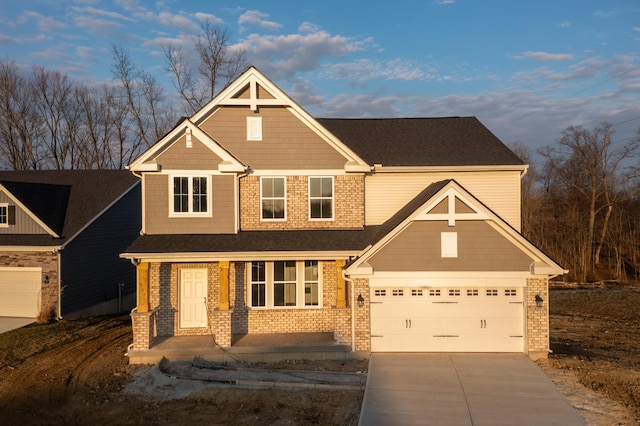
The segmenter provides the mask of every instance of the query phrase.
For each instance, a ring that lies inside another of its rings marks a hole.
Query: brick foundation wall
[[[535,359],[547,357],[549,348],[549,303],[548,280],[545,278],[529,278],[527,282],[526,314],[527,316],[527,343],[529,356]],[[536,306],[536,295],[539,295],[544,300],[541,307]]]
[[[19,252],[6,252],[0,253],[0,267],[41,267],[43,278],[42,282],[40,316],[43,320],[53,319],[57,316],[58,296],[58,255],[52,252]],[[49,282],[45,284],[44,279],[45,274],[49,277]]]
[[[333,221],[310,221],[308,207],[308,176],[287,176],[286,181],[286,214],[287,220],[283,222],[261,222],[260,183],[260,176],[246,176],[240,180],[240,227],[244,230],[269,229],[360,228],[364,226],[364,175],[341,175],[334,177],[334,187],[335,217]]]

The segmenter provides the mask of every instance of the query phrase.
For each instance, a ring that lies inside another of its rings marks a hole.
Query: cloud
[[[58,21],[52,17],[42,15],[36,12],[30,11],[25,11],[24,15],[36,21],[38,26],[40,30],[46,32],[50,32],[66,28],[67,26],[66,24]]]
[[[338,35],[331,35],[324,31],[313,32],[313,33],[267,36],[256,34],[251,34],[243,41],[232,47],[243,49],[246,53],[249,62],[254,64],[273,79],[293,77],[296,73],[318,69],[323,59],[329,57],[342,57],[355,52],[362,51],[373,43],[370,39],[358,40]]]
[[[455,0],[433,0],[433,4],[437,5],[441,5],[454,4],[455,2]]]
[[[330,78],[336,79],[359,80],[386,79],[384,80],[422,80],[435,78],[435,75],[410,61],[405,61],[398,59],[383,61],[374,61],[367,59],[363,59],[347,63],[343,63],[325,66],[325,74]]]
[[[9,36],[3,35],[5,34],[0,33],[0,44],[4,43],[8,43],[12,41],[12,40]]]
[[[563,21],[556,24],[561,28],[569,28],[571,25],[571,23],[567,21]]]
[[[78,13],[83,14],[94,15],[131,22],[135,20],[131,18],[116,12],[112,12],[107,10],[94,8],[95,7],[72,7],[71,10]]]
[[[520,55],[512,56],[512,58],[517,59],[532,59],[544,62],[551,61],[563,61],[572,60],[575,56],[572,54],[557,54],[545,52],[535,51],[524,51]]]
[[[169,27],[176,28],[188,33],[192,33],[198,29],[198,25],[191,19],[187,16],[183,14],[174,14],[166,12],[162,12],[157,15],[156,21],[161,24]]]
[[[238,21],[240,25],[242,31],[245,29],[244,26],[247,25],[257,26],[264,29],[273,31],[277,30],[281,28],[281,24],[271,21],[265,20],[271,15],[255,10],[249,10],[244,13],[240,16]]]
[[[196,12],[194,15],[201,23],[209,22],[214,25],[220,25],[224,24],[224,21],[216,16],[212,14],[200,12]]]

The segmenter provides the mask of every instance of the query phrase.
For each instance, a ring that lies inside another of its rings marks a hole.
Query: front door
[[[179,316],[180,328],[203,328],[207,327],[207,302],[206,298],[207,294],[207,269],[192,269],[181,269],[180,278],[180,309]]]

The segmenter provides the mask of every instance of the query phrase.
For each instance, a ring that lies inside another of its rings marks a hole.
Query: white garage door
[[[524,352],[523,287],[477,287],[463,288],[445,287],[418,288],[389,286],[371,288],[371,352]]]
[[[0,316],[34,318],[38,316],[40,309],[41,282],[42,272],[40,268],[0,268]]]

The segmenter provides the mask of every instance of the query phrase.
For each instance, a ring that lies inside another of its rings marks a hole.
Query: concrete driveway
[[[538,366],[524,354],[450,354],[446,353],[384,354],[378,353],[371,356],[367,382],[359,424],[364,426],[375,425],[533,425],[585,425],[584,421]]]
[[[27,318],[5,317],[0,317],[0,334],[14,329],[20,328],[27,325],[35,322],[37,320],[34,318]]]

